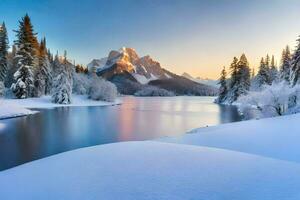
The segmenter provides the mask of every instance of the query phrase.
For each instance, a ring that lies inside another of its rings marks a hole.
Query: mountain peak
[[[185,72],[181,75],[184,77],[190,79],[194,79],[191,75],[186,72]]]

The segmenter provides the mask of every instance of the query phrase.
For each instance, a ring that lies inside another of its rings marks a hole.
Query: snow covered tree
[[[3,82],[5,81],[7,75],[8,67],[8,62],[7,60],[9,44],[8,43],[8,39],[6,27],[4,21],[0,27],[0,81]]]
[[[113,102],[116,98],[118,93],[117,90],[116,86],[114,84],[99,77],[96,74],[91,77],[91,84],[88,93],[89,98],[93,99],[94,100],[100,100],[104,101]]]
[[[12,89],[15,94],[17,98],[25,98],[34,96],[34,70],[37,51],[38,41],[37,43],[36,35],[33,30],[33,27],[30,20],[29,16],[26,14],[19,23],[19,30],[16,31],[17,35],[17,39],[14,44],[17,46],[17,50],[15,59],[17,59],[18,70],[14,75],[15,82],[12,86]]]
[[[10,88],[13,83],[14,83],[14,73],[16,72],[18,68],[16,56],[16,46],[14,45],[12,45],[12,51],[8,53],[8,57],[7,55],[8,61],[7,59],[8,63],[8,69],[6,78],[4,83],[7,88]]]
[[[54,62],[57,68],[57,73],[53,81],[52,100],[52,102],[60,104],[70,104],[71,102],[72,89],[73,85],[72,71],[72,65],[66,61],[65,57],[63,61],[59,61],[58,56],[57,56]]]
[[[230,74],[231,76],[229,82],[228,93],[227,91],[226,101],[228,101],[228,103],[232,103],[232,102],[236,101],[236,100],[238,96],[238,77],[238,60],[235,56],[230,66]]]
[[[299,83],[300,71],[300,35],[299,38],[297,40],[298,44],[292,58],[291,65],[291,83],[293,86]]]
[[[33,95],[32,96],[34,89],[34,83],[33,74],[31,66],[25,65],[21,65],[19,69],[15,72],[14,77],[15,81],[16,79],[16,83],[13,83],[12,86],[12,90],[17,98],[23,99],[24,98],[32,97]]]
[[[234,58],[232,63],[230,67],[231,75],[228,90],[226,97],[226,103],[227,103],[231,104],[237,100],[239,96],[247,94],[250,88],[250,69],[248,61],[244,53],[242,55],[239,60],[235,57]]]
[[[290,79],[291,63],[291,55],[290,51],[289,46],[285,46],[287,47],[284,50],[283,48],[282,54],[280,70],[280,80],[283,81],[284,81],[289,84],[290,83]]]
[[[238,91],[237,95],[239,96],[247,94],[250,88],[250,69],[248,61],[245,55],[246,54],[242,54],[238,63],[238,88],[237,86]]]
[[[272,55],[271,63],[269,71],[269,81],[272,85],[273,82],[277,82],[278,80],[278,71],[276,66],[275,61],[274,55]]]
[[[220,86],[219,89],[219,95],[217,100],[215,100],[219,103],[225,102],[227,96],[228,90],[227,86],[227,82],[226,78],[227,74],[225,68],[225,66],[221,72],[221,75],[219,81]]]
[[[51,71],[50,67],[50,63],[48,57],[46,45],[46,39],[44,38],[40,43],[38,58],[39,56],[39,63],[36,70],[35,81],[35,92],[36,92],[35,96],[39,97],[46,94],[49,94],[51,89],[52,79]]]
[[[261,58],[261,60],[258,73],[257,72],[256,83],[259,88],[260,88],[264,85],[269,85],[269,70],[267,65],[264,59],[265,58]]]

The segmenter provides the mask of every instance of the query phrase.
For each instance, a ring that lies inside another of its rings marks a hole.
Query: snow
[[[36,113],[36,111],[32,111],[16,105],[10,105],[6,103],[6,101],[1,100],[0,103],[0,119],[3,119],[17,117],[28,115]],[[0,124],[0,131],[2,128],[2,124]]]
[[[146,84],[151,81],[153,80],[157,80],[158,78],[154,75],[151,73],[150,72],[150,76],[152,77],[148,78],[146,76],[135,73],[132,73],[132,74],[137,81],[142,84]]]
[[[300,164],[296,163],[283,161],[237,152],[213,148],[186,145],[170,144],[158,142],[142,141],[144,142],[127,142],[96,146],[68,152],[32,162],[0,173],[0,189],[1,197],[6,200],[17,199],[31,200],[40,199],[91,199],[118,199],[161,200],[198,199],[221,200],[226,199],[237,200],[241,199],[246,200],[254,199],[258,200],[291,199],[300,199]]]
[[[195,145],[219,148],[242,152],[284,160],[296,162],[300,162],[300,139],[299,128],[300,114],[293,114],[295,115],[290,115],[279,117],[270,118],[258,120],[252,120],[226,124],[210,127],[196,129],[191,131],[190,133],[180,137],[174,138],[163,138],[162,141],[167,142]]]
[[[2,100],[3,104],[7,105],[8,106],[17,106],[25,108],[53,108],[58,107],[79,106],[106,106],[117,105],[121,104],[121,100],[119,99],[118,99],[114,102],[97,101],[89,99],[88,99],[87,95],[74,95],[73,93],[72,98],[72,103],[70,104],[56,104],[51,102],[51,96],[43,96],[39,98],[16,99],[4,99]]]

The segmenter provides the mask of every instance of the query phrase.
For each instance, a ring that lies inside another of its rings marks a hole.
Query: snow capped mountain
[[[97,68],[96,69],[104,67],[107,61],[107,57],[99,59],[93,59],[87,66],[89,71],[93,71],[93,68]]]
[[[116,74],[120,74],[125,72],[129,72],[139,83],[143,84],[147,84],[151,80],[171,78],[173,73],[169,73],[161,67],[160,63],[154,60],[149,56],[139,57],[135,50],[136,49],[124,47],[117,51],[114,50],[110,52],[107,58],[97,59],[92,60],[88,65],[89,68],[96,67],[97,74],[109,79]]]
[[[218,86],[218,80],[209,79],[207,78],[203,78],[199,77],[195,78],[189,74],[185,72],[182,75],[182,76],[195,82],[200,83],[211,86],[216,87]]]
[[[135,50],[136,49],[123,47],[117,51],[115,50],[111,51],[107,57],[100,59],[94,59],[88,65],[89,70],[95,71],[100,76],[110,81],[116,85],[120,93],[132,95],[149,87],[158,89],[164,89],[178,95],[198,95],[196,96],[207,95],[209,96],[218,94],[216,88],[196,82],[182,76],[179,76],[163,68],[158,61],[156,61],[148,55],[146,56],[140,57]]]

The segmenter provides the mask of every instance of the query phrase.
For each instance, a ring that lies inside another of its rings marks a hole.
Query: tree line
[[[85,94],[87,94],[89,90],[98,94],[88,94],[92,97],[99,95],[104,91],[100,86],[95,89],[90,89],[90,85],[86,85],[86,82],[93,84],[93,81],[87,80],[89,79],[94,80],[94,83],[99,83],[106,84],[105,88],[109,88],[109,92],[116,94],[115,88],[104,81],[98,81],[99,77],[94,74],[90,75],[86,67],[79,65],[75,65],[68,61],[66,50],[63,56],[59,56],[57,52],[55,57],[47,47],[46,38],[43,38],[38,42],[37,34],[34,30],[30,17],[26,14],[19,22],[18,29],[14,31],[16,34],[16,39],[13,43],[11,52],[9,52],[9,41],[6,27],[4,21],[0,28],[0,93],[11,92],[13,97],[21,99],[35,97],[40,97],[44,95],[52,95],[52,100],[54,103],[67,104],[71,103],[71,98],[72,92],[81,90],[85,87]],[[76,74],[83,74],[87,76],[81,76]]]
[[[217,103],[231,104],[237,101],[239,97],[248,95],[249,91],[259,91],[263,90],[266,86],[270,86],[279,83],[283,83],[293,87],[298,84],[299,84],[300,80],[300,37],[299,37],[297,46],[295,52],[292,54],[288,45],[283,49],[280,63],[279,68],[277,67],[274,56],[270,56],[262,57],[260,63],[257,74],[254,73],[254,69],[251,69],[244,53],[238,60],[235,56],[229,68],[229,78],[227,78],[227,73],[225,67],[222,69],[221,74],[219,80],[220,87],[219,88],[219,95],[217,99]]]

